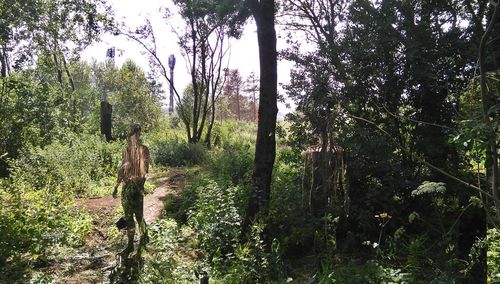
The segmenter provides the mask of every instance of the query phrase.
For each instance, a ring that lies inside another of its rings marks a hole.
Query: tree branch
[[[497,202],[500,202],[490,194],[479,187],[473,184],[456,177],[424,160],[423,158],[413,155],[405,148],[401,147],[398,142],[394,139],[393,135],[392,135],[383,129],[374,122],[364,118],[350,114],[346,114],[350,117],[367,123],[375,127],[384,134],[389,137],[392,142],[400,149],[405,152],[411,157],[415,158],[417,162],[419,162],[440,173],[451,179],[464,185],[492,199]]]

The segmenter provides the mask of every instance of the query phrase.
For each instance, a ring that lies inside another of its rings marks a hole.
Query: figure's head
[[[129,137],[134,136],[139,137],[141,132],[141,126],[138,124],[132,124],[130,128],[129,135]]]

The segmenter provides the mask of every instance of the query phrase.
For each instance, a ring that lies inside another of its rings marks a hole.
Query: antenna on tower
[[[112,48],[108,48],[106,52],[106,57],[107,59],[112,61],[114,63],[115,54],[116,50],[115,52],[115,47],[110,47]]]

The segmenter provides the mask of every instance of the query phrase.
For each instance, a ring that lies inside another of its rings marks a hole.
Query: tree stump
[[[101,101],[100,108],[100,126],[101,134],[106,137],[105,138],[108,143],[112,140],[112,136],[111,132],[112,128],[112,106],[109,102],[105,101]]]
[[[319,146],[310,147],[306,150],[305,163],[303,181],[303,207],[311,214],[316,217],[321,217],[328,213],[333,213],[338,216],[347,212],[349,203],[346,167],[344,161],[344,154],[343,149],[337,146],[331,146],[324,150]]]

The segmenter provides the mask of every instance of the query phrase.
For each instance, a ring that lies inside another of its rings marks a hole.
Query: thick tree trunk
[[[488,156],[485,163],[486,173],[487,179],[490,184],[492,194],[495,200],[494,201],[496,209],[496,224],[500,224],[500,202],[498,202],[499,194],[498,190],[499,176],[498,169],[499,171],[496,143],[496,125],[494,125],[490,118],[489,110],[494,100],[490,97],[490,93],[488,89],[488,85],[486,65],[486,50],[487,42],[490,38],[490,36],[494,30],[494,27],[500,17],[500,4],[496,6],[489,24],[481,40],[479,51],[480,86],[483,115],[483,121],[488,129],[494,129],[495,135],[488,139],[487,144],[487,150]],[[495,50],[495,55],[497,54]]]
[[[112,128],[112,105],[108,103],[110,102],[105,101],[101,101],[100,110],[100,114],[101,118],[100,123],[101,135],[105,136],[106,141],[109,142],[112,140],[112,136],[111,132]]]
[[[260,214],[266,215],[268,211],[272,173],[276,152],[276,144],[275,135],[277,112],[277,57],[276,42],[275,19],[275,0],[248,0],[257,25],[258,43],[259,47],[260,77],[259,118],[258,126],[252,183],[249,199],[246,227]]]
[[[496,142],[499,138],[500,130],[500,122],[496,121],[494,126],[495,130],[494,141],[492,141],[492,147],[491,147],[493,163],[493,170],[494,174],[492,178],[496,180],[493,182],[492,191],[493,197],[497,200],[500,200],[500,178],[499,167],[500,163],[499,159],[500,155],[500,150]],[[500,12],[498,12],[499,8],[497,7],[496,17],[492,35],[493,40],[491,49],[493,52],[493,58],[495,71],[497,72],[497,80],[500,80]],[[496,94],[496,100],[500,99],[500,86],[497,81],[493,84]],[[497,225],[500,225],[500,203],[496,200],[497,215]],[[494,101],[494,103],[498,104],[498,101]],[[500,6],[500,3],[496,5]]]

